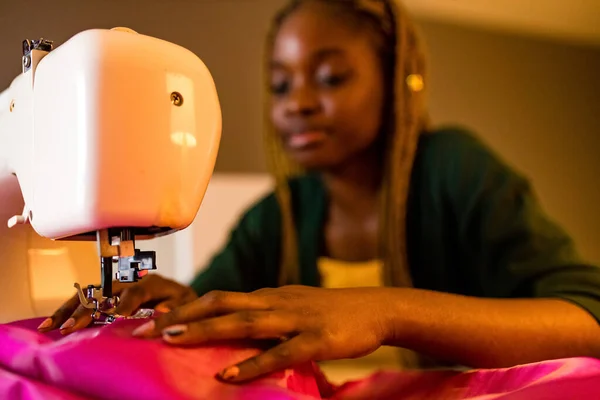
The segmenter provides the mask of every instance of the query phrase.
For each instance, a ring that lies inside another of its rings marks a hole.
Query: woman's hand
[[[252,293],[212,292],[138,327],[133,334],[137,336],[151,338],[162,336],[163,340],[174,345],[194,345],[219,340],[244,339],[284,339],[281,343],[259,355],[222,371],[219,377],[232,382],[244,381],[305,362],[359,357],[371,353],[381,345],[386,334],[386,292],[375,288],[328,289],[299,286],[288,286],[274,289],[262,289]]]
[[[119,296],[120,301],[114,312],[125,316],[133,314],[139,308],[147,304],[155,305],[154,309],[164,312],[168,312],[176,307],[190,302],[197,298],[194,289],[151,273],[136,283],[122,283],[117,281],[113,281],[113,294]],[[47,332],[59,328],[62,334],[67,334],[88,326],[92,322],[91,311],[81,306],[77,293],[66,302],[50,317],[43,322],[37,329],[41,332]]]

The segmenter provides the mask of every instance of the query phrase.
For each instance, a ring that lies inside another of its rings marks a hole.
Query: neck
[[[368,153],[348,163],[322,173],[323,179],[328,192],[331,206],[350,216],[359,218],[369,215],[377,211],[379,198],[379,194],[383,175],[381,162],[378,158],[382,157],[375,151],[369,151]]]

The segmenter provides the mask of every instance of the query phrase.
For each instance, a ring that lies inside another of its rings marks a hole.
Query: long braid
[[[382,254],[385,264],[385,281],[387,285],[403,287],[412,286],[408,259],[406,233],[406,218],[408,195],[411,174],[419,136],[426,127],[423,86],[425,78],[425,58],[421,48],[415,27],[408,15],[398,3],[389,2],[389,12],[393,17],[393,28],[395,32],[395,67],[393,79],[394,93],[394,102],[392,131],[388,138],[388,150],[386,161],[382,199],[383,203],[380,223]]]
[[[365,20],[376,21],[378,30],[389,39],[383,42],[393,45],[393,72],[390,77],[393,83],[392,101],[393,105],[388,116],[389,120],[384,122],[389,129],[386,133],[385,171],[381,196],[380,225],[380,254],[385,266],[384,279],[387,286],[411,286],[412,282],[409,271],[406,238],[406,211],[410,178],[419,135],[427,126],[423,86],[426,77],[425,60],[415,27],[402,7],[391,0],[327,0],[328,3],[346,7]],[[288,158],[270,120],[270,108],[268,100],[265,104],[265,142],[269,167],[276,181],[275,193],[280,206],[282,221],[281,266],[279,285],[299,283],[299,275],[297,237],[288,182],[290,178],[304,172]],[[268,74],[271,54],[276,33],[283,20],[305,0],[292,0],[277,16],[268,36],[265,57],[264,71]]]
[[[293,218],[291,194],[288,182],[291,177],[301,173],[301,169],[287,157],[280,139],[276,135],[274,127],[271,121],[269,95],[267,95],[264,105],[265,147],[267,157],[268,167],[275,179],[275,193],[280,209],[282,228],[281,242],[280,271],[278,282],[280,286],[288,284],[296,284],[300,282],[298,258],[297,237],[294,218]],[[284,18],[299,5],[300,1],[293,1],[278,14],[268,34],[264,58],[265,62],[263,66],[265,89],[269,93],[270,71],[270,61],[276,34]]]

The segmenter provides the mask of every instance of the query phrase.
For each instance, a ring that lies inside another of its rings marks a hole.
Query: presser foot
[[[78,297],[81,305],[85,308],[90,310],[90,314],[94,324],[99,323],[104,324],[113,322],[115,320],[112,316],[120,299],[116,296],[108,298],[103,296],[101,286],[88,285],[85,292],[77,282],[73,285],[76,288]]]
[[[154,313],[154,309],[139,309],[134,315],[126,316],[115,313],[116,307],[120,301],[117,295],[110,298],[103,297],[101,287],[91,285],[87,286],[85,294],[79,283],[75,283],[74,286],[77,290],[79,299],[82,306],[90,310],[93,325],[108,325],[120,319],[141,319],[153,317]]]

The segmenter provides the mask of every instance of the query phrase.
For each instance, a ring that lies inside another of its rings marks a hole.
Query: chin
[[[334,168],[338,164],[333,157],[325,157],[320,155],[312,154],[314,155],[304,154],[290,154],[290,158],[301,167],[306,170],[315,172],[324,171]]]

